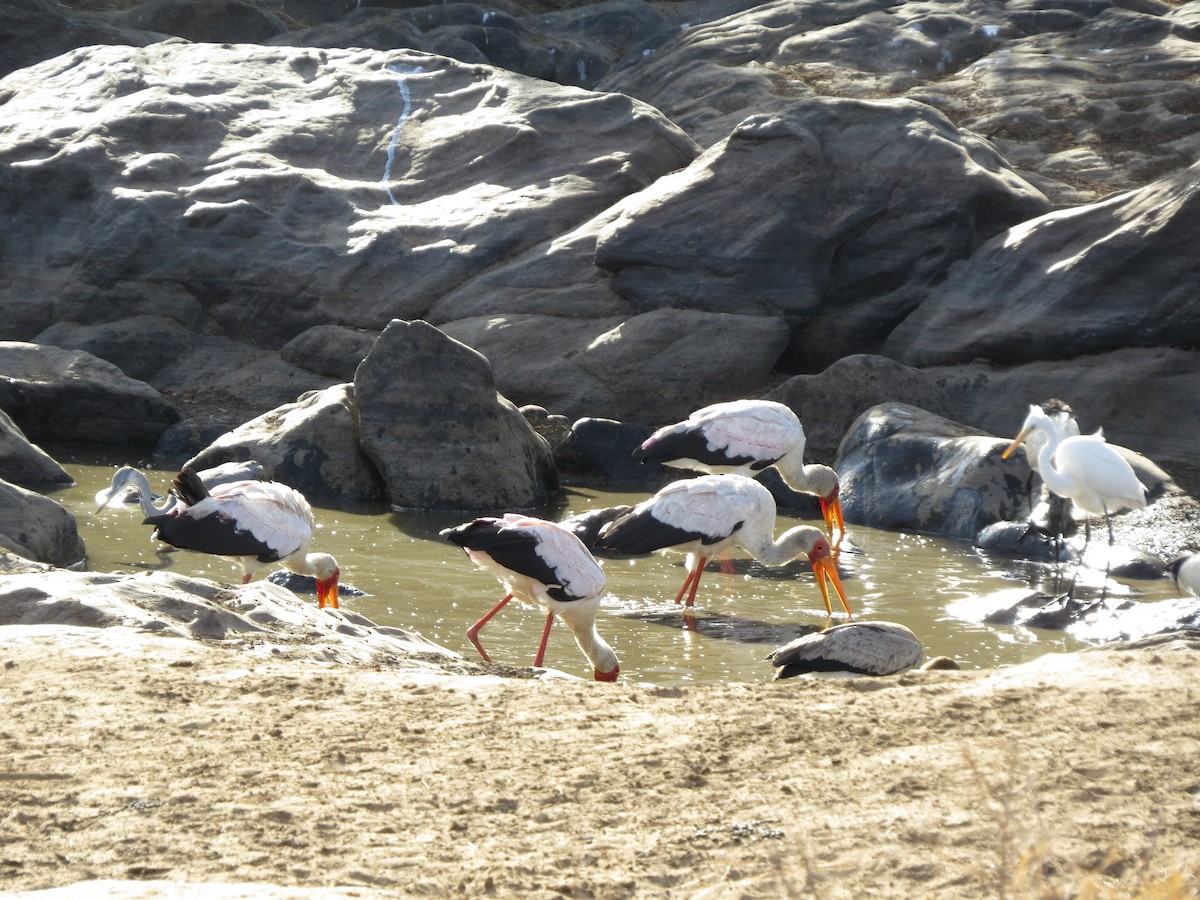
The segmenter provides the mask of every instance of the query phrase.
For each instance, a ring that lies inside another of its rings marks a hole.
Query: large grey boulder
[[[0,5],[0,77],[82,46],[108,44],[142,46],[162,40],[163,36],[152,32],[117,26],[94,17],[79,15],[72,9],[52,0],[20,0]]]
[[[826,464],[832,463],[844,438],[860,415],[872,407],[891,401],[898,401],[951,418],[944,390],[931,375],[880,356],[859,353],[837,361],[818,374],[794,376],[765,395],[764,399],[783,403],[791,408],[802,421],[806,438],[806,458]],[[972,419],[957,419],[973,425]]]
[[[36,342],[69,349],[81,349],[114,364],[131,377],[143,380],[169,398],[176,398],[186,411],[202,397],[204,424],[191,420],[179,426],[172,438],[173,451],[166,456],[191,456],[209,442],[202,435],[212,437],[263,413],[289,403],[305,391],[322,389],[352,377],[354,368],[365,354],[364,342],[347,337],[360,333],[334,326],[315,326],[286,345],[283,352],[268,351],[223,337],[198,333],[172,319],[158,315],[139,315],[116,321],[92,324],[65,321],[54,324],[37,335]],[[180,429],[196,434],[194,440],[175,442]],[[330,371],[341,368],[341,379]]]
[[[788,344],[787,323],[776,317],[662,308],[623,320],[575,320],[542,315],[473,318],[445,324],[443,332],[482,352],[495,367],[497,388],[516,403],[541,405],[575,418],[588,411],[612,419],[664,425],[715,399],[734,399],[758,389]]]
[[[611,0],[528,15],[519,3],[384,3],[356,8],[337,19],[266,39],[265,44],[326,47],[358,46],[379,49],[405,48],[437,53],[469,64],[482,63],[566,85],[593,87],[628,50],[667,27],[667,15],[645,0]]]
[[[377,335],[373,332],[333,325],[316,325],[296,336],[281,349],[281,358],[293,366],[345,381],[352,380],[354,373],[373,345]]]
[[[640,311],[670,307],[782,317],[794,330],[788,360],[794,368],[814,371],[849,353],[875,349],[955,262],[1001,230],[1050,210],[1048,200],[1013,173],[990,145],[960,131],[931,107],[902,101],[881,103],[820,98],[795,101],[788,111],[749,117],[687,168],[664,177],[622,205],[620,214],[596,236],[595,266],[613,274],[610,288]],[[769,202],[746,202],[746,197],[769,198]]]
[[[64,486],[74,483],[71,475],[47,453],[27,439],[21,430],[4,411],[0,408],[0,478],[21,487]]]
[[[393,321],[386,327],[357,371],[354,382],[360,444],[383,477],[391,504],[399,508],[481,511],[499,511],[533,507],[546,501],[559,485],[549,445],[531,429],[517,407],[497,392],[491,366],[484,356],[423,321]]]
[[[1132,343],[1184,347],[1200,346],[1200,253],[1196,253],[1195,236],[1200,229],[1200,168],[1199,164],[1142,188],[1074,209],[1059,211],[1016,226],[990,241],[950,274],[890,336],[884,351],[909,365],[928,366],[982,359],[1008,363],[1060,359],[1112,350]]]
[[[657,111],[623,95],[592,93],[420,53],[167,42],[144,48],[90,46],[14,73],[0,82],[6,113],[0,121],[0,216],[5,219],[7,277],[0,289],[0,338],[27,339],[60,320],[94,324],[155,312],[193,328],[198,314],[207,332],[275,350],[312,325],[337,324],[377,331],[393,318],[421,318],[435,298],[478,273],[573,227],[695,157],[696,145]],[[271,84],[269,104],[260,86]]]
[[[142,314],[109,322],[85,324],[67,320],[57,321],[36,335],[32,342],[73,350],[81,350],[115,365],[131,378],[153,383],[160,374],[175,368],[191,372],[202,360],[215,361],[224,372],[257,355],[249,348],[243,348],[233,360],[227,351],[230,342],[197,333],[176,319],[154,314]]]
[[[1115,0],[1046,4],[1034,0],[928,3],[857,0],[838,2],[775,0],[700,27],[682,28],[615,67],[597,87],[622,91],[654,104],[705,147],[723,139],[748,112],[776,113],[805,96],[912,99],[938,108],[959,126],[992,141],[1006,157],[1059,204],[1086,202],[1109,192],[1137,187],[1155,175],[1188,167],[1200,154],[1200,124],[1191,113],[1200,94],[1200,46],[1195,39],[1200,23],[1194,3],[1126,2]]]
[[[266,39],[263,43],[274,46],[333,48],[356,47],[375,50],[408,49],[429,53],[434,52],[434,47],[411,20],[397,11],[371,6],[353,9],[333,19],[283,33]],[[483,60],[461,60],[471,62]]]
[[[288,484],[303,493],[310,502],[371,501],[383,499],[385,495],[380,477],[359,447],[356,436],[353,389],[351,384],[341,384],[322,391],[309,392],[295,401],[256,418],[223,435],[188,462],[194,469],[204,469],[228,462],[258,461],[264,468],[263,478]]]
[[[82,351],[67,351],[56,347],[5,341],[0,343],[0,409],[4,409],[31,440],[40,443],[64,442],[106,444],[153,445],[168,427],[181,418],[175,407],[149,385],[126,376],[116,366]]]
[[[995,522],[1029,518],[1029,466],[1023,459],[1000,460],[1007,442],[911,406],[898,403],[885,403],[864,411],[848,432],[834,464],[841,480],[841,498],[846,521],[889,530],[907,530],[970,541],[985,527]]]
[[[79,565],[85,560],[86,550],[72,514],[49,498],[0,479],[0,547],[27,559],[63,567]]]
[[[231,43],[256,43],[285,32],[288,28],[279,17],[255,4],[238,0],[149,0],[139,5],[120,11],[111,18],[114,23],[125,27],[181,37],[194,42]]]

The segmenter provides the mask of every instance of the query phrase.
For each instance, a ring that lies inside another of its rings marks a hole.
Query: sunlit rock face
[[[357,371],[354,382],[358,433],[362,448],[382,475],[390,502],[398,508],[476,511],[502,511],[534,507],[547,500],[559,485],[549,444],[533,431],[517,407],[497,392],[490,364],[485,357],[424,322],[395,320],[387,327]]]
[[[117,367],[86,352],[22,342],[0,342],[0,409],[6,411],[29,439],[38,443],[128,444],[152,447],[166,429],[180,419],[177,409],[148,384],[125,375]]]
[[[884,350],[907,364],[925,366],[967,362],[979,358],[1013,364],[1111,351],[1133,343],[1187,347],[1200,345],[1200,256],[1192,252],[1194,236],[1200,228],[1200,168],[1199,164],[1142,188],[1095,203],[1038,217],[1007,230],[979,249],[969,261],[954,270],[890,336]]]
[[[0,209],[16,223],[9,246],[10,273],[0,297],[7,311],[0,337],[28,338],[60,319],[94,324],[149,313],[168,316],[192,330],[276,348],[316,323],[380,329],[393,317],[422,317],[433,300],[462,281],[539,242],[558,235],[695,156],[695,144],[653,109],[621,95],[591,93],[434,56],[401,52],[166,43],[143,48],[93,46],[18,72],[4,81],[6,115],[0,130]]]
[[[917,408],[897,403],[883,403],[864,412],[849,430],[834,466],[839,472],[844,513],[848,522],[893,530],[907,530],[969,540],[990,523],[1028,516],[1029,504],[1028,484],[1030,472],[1027,462],[1000,460],[1007,442]]]
[[[249,635],[260,649],[291,658],[340,663],[394,662],[415,654],[453,660],[459,654],[433,643],[417,632],[392,626],[381,626],[349,610],[318,609],[317,604],[263,578],[236,587],[166,571],[134,573],[45,572],[0,553],[0,569],[12,573],[0,586],[0,625],[55,625],[97,630],[92,639],[121,641],[114,633],[104,638],[98,630],[124,628],[133,633],[152,634],[244,650]]]
[[[297,489],[313,503],[380,500],[385,498],[382,482],[373,465],[359,447],[355,425],[354,392],[351,384],[340,384],[322,391],[312,391],[221,436],[188,463],[194,468],[201,469],[232,461],[255,460],[263,466],[265,479],[283,482]]]
[[[1200,125],[1191,113],[1200,91],[1194,76],[1200,69],[1200,17],[1193,4],[1099,2],[1050,5],[1036,2],[894,3],[883,0],[824,2],[780,0],[666,34],[641,56],[630,55],[600,83],[600,89],[623,91],[654,104],[706,148],[725,137],[750,110],[771,114],[789,108],[797,97],[915,100],[940,110],[959,127],[988,140],[1057,205],[1072,205],[1143,185],[1159,175],[1188,167],[1200,154]]]
[[[1046,198],[1012,171],[990,145],[958,129],[930,107],[905,101],[872,102],[817,98],[795,101],[787,112],[749,116],[687,169],[665,177],[624,204],[622,214],[598,233],[595,264],[613,274],[612,289],[640,309],[689,307],[718,312],[779,316],[794,329],[787,359],[793,367],[816,372],[842,356],[878,345],[955,263],[1000,230],[1050,210]]]
[[[76,522],[71,513],[49,498],[0,479],[0,547],[26,559],[63,567],[81,564],[87,555],[84,543],[78,532]]]

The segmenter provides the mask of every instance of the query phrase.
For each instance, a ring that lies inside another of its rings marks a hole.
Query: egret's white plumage
[[[1079,509],[1088,514],[1108,516],[1123,509],[1140,509],[1146,506],[1145,489],[1124,457],[1105,441],[1101,433],[1061,437],[1057,426],[1043,410],[1032,405],[1020,432],[1002,455],[1005,459],[1033,434],[1040,447],[1038,454],[1038,470],[1047,487],[1052,493],[1072,501]]]
[[[752,478],[731,474],[705,476],[673,482],[602,528],[596,545],[601,548],[633,555],[664,551],[687,553],[689,573],[675,599],[678,604],[687,592],[686,606],[692,606],[705,563],[710,557],[731,546],[741,546],[763,565],[778,567],[805,553],[809,557],[828,612],[833,612],[826,582],[832,583],[848,615],[852,612],[842,588],[827,536],[816,527],[796,526],[775,539],[776,503],[768,490]]]
[[[1040,471],[1040,452],[1051,441],[1057,443],[1068,438],[1080,435],[1080,428],[1070,407],[1058,400],[1050,400],[1043,403],[1040,408],[1046,415],[1046,421],[1043,428],[1035,429],[1026,437],[1027,458],[1032,469],[1036,472]]]
[[[506,594],[489,612],[467,630],[468,636],[484,660],[491,661],[477,637],[483,626],[513,598],[546,610],[548,615],[540,644],[533,665],[541,667],[553,619],[557,614],[570,628],[580,649],[592,664],[596,681],[615,681],[620,671],[616,654],[596,630],[595,618],[605,586],[604,574],[599,564],[576,535],[556,523],[533,517],[510,513],[500,518],[483,517],[442,531],[441,535],[464,549],[471,561],[505,585]]]
[[[329,553],[309,553],[315,526],[311,507],[301,493],[283,483],[249,480],[220,483],[209,490],[196,473],[185,467],[173,481],[169,500],[161,509],[152,506],[148,481],[137,469],[128,479],[138,487],[146,524],[154,525],[153,536],[174,547],[226,557],[242,567],[244,584],[260,569],[275,562],[298,574],[313,576],[317,583],[318,605],[338,607],[338,565]]]
[[[898,623],[882,621],[868,622],[859,621],[842,624],[803,636],[772,652],[768,658],[778,669],[774,678],[781,679],[809,672],[840,671],[876,675],[888,675],[919,665],[923,653],[920,641],[910,629]]]
[[[838,543],[845,531],[839,495],[839,479],[832,467],[815,464],[805,465],[803,460],[806,439],[802,424],[792,409],[781,403],[764,400],[738,400],[709,405],[693,412],[686,420],[659,429],[644,442],[636,455],[644,461],[657,461],[663,465],[715,474],[736,474],[753,477],[772,465],[793,490],[818,496],[829,536],[832,541],[835,522],[839,530]]]

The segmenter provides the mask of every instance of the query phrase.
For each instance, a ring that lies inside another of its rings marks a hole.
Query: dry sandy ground
[[[894,678],[675,688],[477,675],[327,664],[262,656],[124,629],[53,627],[0,627],[0,891],[55,897],[770,897],[1195,896],[1200,875],[1200,691],[1196,652],[1176,646],[1049,657],[1019,668],[988,672],[914,672]]]

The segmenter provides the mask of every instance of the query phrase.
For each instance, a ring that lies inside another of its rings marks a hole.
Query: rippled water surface
[[[683,556],[604,561],[608,590],[598,620],[600,630],[619,655],[623,678],[660,683],[769,680],[774,672],[764,655],[800,632],[797,625],[823,625],[824,607],[806,559],[772,571],[760,566],[735,549],[730,572],[711,562],[700,585],[694,631],[687,628],[672,599],[684,579]],[[967,669],[1026,661],[1046,652],[1077,649],[1084,644],[1062,633],[981,624],[951,612],[973,598],[1027,585],[1015,564],[986,559],[966,544],[913,534],[885,532],[851,525],[838,567],[856,617],[900,621],[921,636],[927,657],[948,654]],[[343,596],[343,604],[379,623],[415,629],[437,643],[476,658],[464,631],[502,596],[501,585],[469,563],[461,550],[438,537],[439,530],[470,518],[463,514],[395,513],[381,505],[368,508],[315,510],[319,531],[313,548],[334,553],[342,568],[342,581],[366,592],[366,596]],[[96,492],[109,484],[117,464],[139,464],[139,459],[96,460],[80,453],[59,451],[56,456],[77,480],[76,486],[51,495],[76,515],[93,570],[167,569],[226,582],[239,581],[239,569],[225,560],[183,551],[162,551],[134,506],[94,514]],[[545,618],[541,612],[512,603],[487,625],[481,636],[494,661],[524,666],[531,663]],[[618,494],[568,488],[561,507],[537,513],[548,518],[644,499],[645,494]],[[549,643],[545,665],[590,678],[590,669],[564,626],[557,624]],[[1118,586],[1148,600],[1176,596],[1169,580]],[[142,467],[156,490],[165,493],[172,474]],[[781,515],[777,534],[801,521]]]

